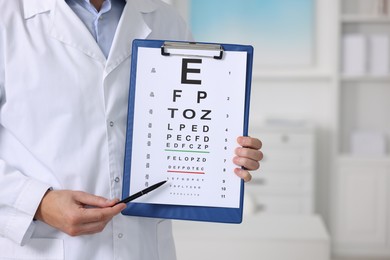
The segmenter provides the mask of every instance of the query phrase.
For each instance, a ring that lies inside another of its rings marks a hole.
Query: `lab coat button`
[[[112,127],[114,126],[114,122],[112,121],[111,120],[109,124],[111,128]]]
[[[115,183],[116,181],[118,183],[120,180],[119,176],[118,178],[117,176],[115,179]]]
[[[118,236],[118,238],[121,238],[119,239],[123,238],[123,234],[121,233],[119,233]]]

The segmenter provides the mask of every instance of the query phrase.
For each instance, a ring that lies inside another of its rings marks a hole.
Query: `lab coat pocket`
[[[172,221],[170,220],[162,220],[157,223],[158,250],[159,256],[159,260],[167,260],[176,259],[176,256],[174,242],[172,231]]]
[[[6,238],[0,238],[0,259],[8,259],[31,260],[33,259],[36,260],[42,259],[47,260],[64,260],[63,240],[57,239],[48,239],[44,238],[36,239],[30,239],[23,247]]]

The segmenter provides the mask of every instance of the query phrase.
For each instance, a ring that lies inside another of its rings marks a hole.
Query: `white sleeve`
[[[0,223],[0,235],[9,239],[21,245],[25,244],[30,238],[34,230],[34,224],[33,219],[36,211],[43,196],[50,187],[47,185],[28,178],[13,169],[10,169],[3,160],[0,160]]]
[[[29,178],[13,167],[3,155],[5,150],[14,149],[17,141],[2,125],[2,108],[6,102],[6,93],[5,88],[6,84],[5,67],[4,32],[0,25],[0,236],[8,238],[22,246],[32,235],[34,228],[33,218],[42,198],[50,186],[36,180]],[[20,159],[24,156],[19,153],[20,157],[15,159]]]

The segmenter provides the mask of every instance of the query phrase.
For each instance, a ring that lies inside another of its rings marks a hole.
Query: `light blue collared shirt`
[[[123,10],[126,3],[126,0],[105,0],[99,12],[95,8],[90,2],[89,0],[65,0],[70,7],[83,22],[91,33],[100,47],[106,58],[108,57],[111,47],[116,30],[118,24]]]

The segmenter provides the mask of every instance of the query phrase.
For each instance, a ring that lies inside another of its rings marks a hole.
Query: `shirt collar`
[[[95,7],[90,1],[91,0],[64,0],[69,3],[73,2],[81,6],[82,6],[90,12],[96,15],[99,13],[104,13],[110,10],[111,10],[112,3],[113,4],[117,3],[123,0],[113,0],[115,1],[109,0],[104,0],[101,7],[99,11],[97,11]]]

